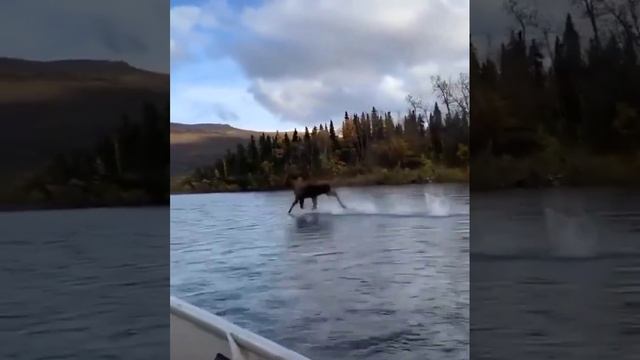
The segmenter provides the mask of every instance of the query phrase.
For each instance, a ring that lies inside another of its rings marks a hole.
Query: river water
[[[168,208],[59,210],[55,211],[35,211],[0,213],[0,338],[0,359],[169,359],[169,332],[168,311],[169,307],[168,274]]]
[[[530,190],[472,194],[471,211],[471,353],[473,359],[638,359],[640,352],[640,192],[600,189],[558,189],[554,190]]]
[[[171,293],[313,359],[468,359],[469,326],[469,199],[467,187],[455,185],[351,188],[337,190],[348,210],[342,210],[333,198],[320,197],[318,210],[294,208],[291,216],[286,214],[292,200],[292,192],[206,194],[173,196],[171,200]]]

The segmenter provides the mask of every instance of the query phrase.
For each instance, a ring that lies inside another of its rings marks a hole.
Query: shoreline
[[[75,210],[104,209],[129,209],[136,208],[134,209],[147,208],[165,208],[169,209],[170,205],[169,201],[164,202],[154,202],[135,204],[94,204],[72,205],[61,205],[57,204],[53,205],[43,204],[4,204],[0,205],[0,213],[34,212],[37,211],[41,212],[48,211]]]
[[[197,190],[180,192],[181,191],[171,192],[170,196],[177,195],[211,194],[214,193],[241,193],[264,192],[291,191],[291,187],[283,186],[272,187],[262,187],[251,189],[229,189],[227,190],[217,189],[198,191]],[[469,181],[432,181],[414,182],[398,184],[386,183],[387,184],[365,183],[360,184],[356,183],[336,183],[332,181],[328,181],[337,188],[373,187],[384,186],[408,186],[417,185],[440,184],[469,184]]]
[[[584,190],[588,189],[603,190],[608,189],[631,190],[635,189],[640,190],[640,185],[636,185],[628,184],[624,185],[616,184],[597,184],[564,184],[556,185],[534,186],[515,186],[501,187],[497,186],[493,187],[469,187],[469,191],[472,193],[499,193],[513,191],[546,191],[554,189],[557,190],[577,190],[581,189]]]
[[[363,171],[356,169],[351,169],[338,174],[313,176],[312,181],[317,182],[326,182],[335,187],[395,186],[417,184],[440,183],[469,183],[469,175],[467,167],[456,167],[431,166],[418,168],[398,168],[394,169],[376,168]],[[291,188],[286,176],[281,174],[273,176],[268,179],[247,182],[246,179],[210,180],[206,179],[195,181],[187,175],[171,177],[170,195],[197,193],[251,192],[290,190]]]
[[[470,196],[474,193],[479,194],[504,193],[516,191],[529,192],[527,191],[572,190],[640,190],[640,184],[611,184],[595,183],[546,185],[538,186],[497,186],[489,187],[485,186],[473,187],[469,181],[425,181],[397,184],[354,183],[336,184],[336,188],[355,188],[360,187],[364,188],[373,187],[395,186],[434,185],[438,184],[445,185],[468,185]],[[15,204],[0,204],[0,214],[5,213],[57,211],[66,210],[87,210],[110,209],[134,209],[151,208],[156,209],[163,208],[170,209],[170,199],[165,202],[148,202],[136,204],[85,204],[81,205]],[[226,190],[216,189],[205,191],[170,192],[169,196],[188,195],[231,193],[255,193],[285,191],[290,191],[291,187],[281,186],[275,187],[264,187],[252,189],[230,189]]]
[[[628,185],[622,186],[614,184],[583,184],[579,185],[563,185],[533,186],[485,187],[480,187],[474,188],[469,186],[469,193],[500,193],[514,191],[546,191],[554,189],[559,190],[585,190],[589,189],[600,190],[612,189],[629,190],[635,189],[640,190],[640,185]],[[215,194],[228,193],[259,193],[266,192],[289,191],[291,187],[280,187],[276,188],[245,189],[225,190],[194,191],[188,192],[172,192],[170,196],[181,195]],[[361,184],[339,185],[335,187],[340,188],[352,188],[363,187],[361,188],[384,186],[404,186],[436,184],[456,184],[458,185],[469,184],[469,182],[454,181],[445,181],[441,182],[426,182],[398,184]]]

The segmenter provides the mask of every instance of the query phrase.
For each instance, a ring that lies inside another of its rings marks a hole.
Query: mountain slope
[[[238,144],[244,144],[249,140],[251,135],[258,137],[262,132],[239,129],[226,124],[189,124],[171,123],[170,130],[171,172],[171,176],[188,174],[196,168],[202,166],[213,164],[215,160],[223,156],[228,149],[235,149]]]
[[[0,111],[3,130],[0,134],[0,162],[2,169],[0,180],[14,180],[43,166],[56,154],[94,146],[96,141],[109,134],[119,125],[125,113],[135,122],[142,112],[142,105],[146,102],[165,107],[169,104],[169,76],[135,68],[123,62],[91,60],[37,61],[6,58],[0,58]]]

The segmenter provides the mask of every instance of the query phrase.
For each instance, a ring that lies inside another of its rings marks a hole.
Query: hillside
[[[169,76],[135,68],[123,62],[91,60],[35,61],[7,58],[0,58],[0,111],[3,130],[0,134],[0,162],[2,169],[0,180],[14,182],[23,175],[38,170],[56,154],[93,146],[95,142],[110,133],[120,124],[123,115],[128,114],[134,122],[140,117],[142,104],[146,102],[159,106],[166,107],[169,101]]]
[[[170,129],[171,173],[172,176],[189,174],[198,167],[212,164],[224,155],[227,150],[234,150],[239,143],[245,144],[251,135],[258,136],[263,133],[260,132],[235,128],[226,124],[191,124],[171,123]]]

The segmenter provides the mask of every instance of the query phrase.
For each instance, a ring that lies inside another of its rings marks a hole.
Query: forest
[[[638,51],[640,44],[640,1],[572,1],[577,15],[567,14],[561,32],[553,38],[549,27],[533,8],[512,0],[503,3],[519,28],[511,32],[507,42],[501,44],[497,58],[478,59],[478,50],[472,43],[470,65],[472,122],[470,143],[472,175],[470,181],[473,189],[489,189],[518,186],[527,187],[551,186],[632,185],[640,182],[640,66],[638,62]],[[577,26],[577,21],[582,21],[582,27]]]
[[[226,155],[209,166],[198,168],[189,176],[181,180],[172,190],[178,192],[261,190],[286,188],[290,179],[299,177],[316,180],[329,180],[340,185],[362,185],[424,183],[434,181],[467,181],[468,176],[469,104],[469,83],[467,74],[462,74],[455,81],[445,80],[439,77],[432,78],[433,89],[439,100],[431,107],[424,105],[422,100],[412,96],[407,96],[408,110],[402,119],[394,118],[390,112],[380,111],[374,107],[368,112],[345,114],[341,122],[336,124],[332,121],[299,131],[261,135],[257,138],[252,136],[247,144],[239,144],[236,149],[227,151]]]
[[[78,149],[70,153],[58,154],[41,170],[36,171],[23,179],[6,202],[29,207],[81,207],[147,205],[168,204],[169,194],[169,152],[167,147],[169,136],[169,109],[161,111],[153,104],[143,104],[140,115],[123,115],[118,128],[112,133],[98,141],[94,147],[89,149]]]

